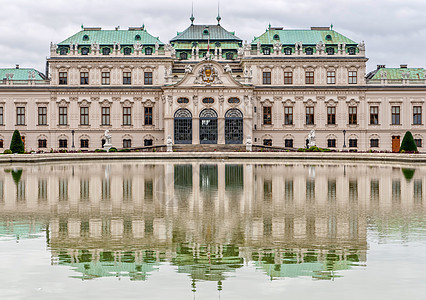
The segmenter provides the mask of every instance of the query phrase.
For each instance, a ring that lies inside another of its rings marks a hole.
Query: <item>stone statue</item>
[[[109,129],[105,130],[104,135],[105,139],[105,143],[103,147],[105,150],[109,152],[110,148],[112,147],[111,140],[111,135],[109,134],[109,130],[107,130]]]
[[[52,42],[51,41],[50,48],[51,53],[52,52],[56,52],[57,48],[57,44],[56,44]]]
[[[133,46],[135,51],[141,51],[142,49],[142,45],[138,42],[133,45],[135,46]]]
[[[253,70],[251,66],[249,69],[248,77],[251,78],[253,77]]]
[[[193,69],[191,65],[186,65],[185,68],[185,73],[192,73],[192,72]]]
[[[246,41],[243,47],[243,50],[246,51],[250,51],[251,49],[251,48],[250,44],[246,43],[248,42]]]
[[[248,67],[244,67],[243,76],[246,78],[250,77],[249,76],[249,72],[247,68]]]
[[[159,44],[157,40],[154,47],[155,47],[155,52],[157,53],[159,48]]]
[[[251,152],[252,152],[252,144],[253,146],[252,140],[250,135],[248,135],[246,141],[246,151]]]
[[[244,49],[241,47],[240,46],[237,50],[238,56],[243,56],[244,54]]]
[[[257,42],[257,51],[259,52],[261,49],[261,44],[259,39]]]
[[[277,52],[277,54],[281,53],[282,46],[280,42],[275,42],[273,46],[274,50],[274,52]]]
[[[226,64],[224,68],[225,72],[232,73],[232,70],[229,64]]]
[[[316,45],[316,49],[318,52],[326,50],[325,49],[325,43],[324,45],[323,41],[319,41]]]
[[[166,144],[167,148],[167,152],[172,152],[173,143],[172,139],[170,135],[168,135]]]
[[[311,146],[316,146],[315,137],[315,131],[313,128],[308,135],[308,148],[313,147]]]
[[[358,49],[361,51],[365,51],[365,44],[363,40],[362,42],[358,44]]]
[[[381,71],[380,74],[381,79],[387,79],[387,72],[385,71]]]

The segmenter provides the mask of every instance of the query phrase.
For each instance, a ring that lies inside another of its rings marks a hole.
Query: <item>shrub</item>
[[[109,152],[117,152],[118,151],[117,148],[113,147],[112,146],[109,150]]]
[[[120,152],[129,152],[132,150],[125,148],[123,149],[117,150]]]
[[[24,144],[23,144],[21,136],[18,130],[15,130],[13,134],[10,146],[10,151],[11,149],[12,153],[17,153],[21,154],[24,153]]]
[[[10,149],[6,149],[5,151],[4,149],[4,154],[12,154],[12,151]]]
[[[297,152],[305,152],[306,149],[304,148],[299,148],[298,147]]]
[[[410,131],[407,131],[405,134],[401,144],[400,151],[401,153],[403,149],[406,152],[418,152],[417,147],[414,141],[414,139]]]
[[[95,149],[95,152],[106,152],[106,150],[102,149]]]

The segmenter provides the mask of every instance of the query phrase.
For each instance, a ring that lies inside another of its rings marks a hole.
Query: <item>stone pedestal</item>
[[[103,147],[103,149],[107,151],[108,153],[109,151],[112,146],[112,144],[106,143],[105,143]]]

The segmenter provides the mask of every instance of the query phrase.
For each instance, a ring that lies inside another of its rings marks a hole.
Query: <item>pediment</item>
[[[177,87],[242,87],[243,85],[235,80],[232,76],[230,72],[225,71],[224,67],[218,63],[210,60],[206,60],[197,64],[192,68],[187,66],[185,75],[182,80],[181,80],[172,86]]]

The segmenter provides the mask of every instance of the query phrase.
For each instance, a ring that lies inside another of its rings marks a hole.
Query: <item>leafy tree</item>
[[[13,134],[10,146],[10,150],[14,153],[18,153],[20,154],[24,153],[24,145],[19,131],[17,130],[15,130]]]
[[[411,152],[416,152],[418,151],[413,137],[410,131],[407,131],[405,134],[401,144],[400,151],[400,153],[403,149],[406,153],[408,151]]]

